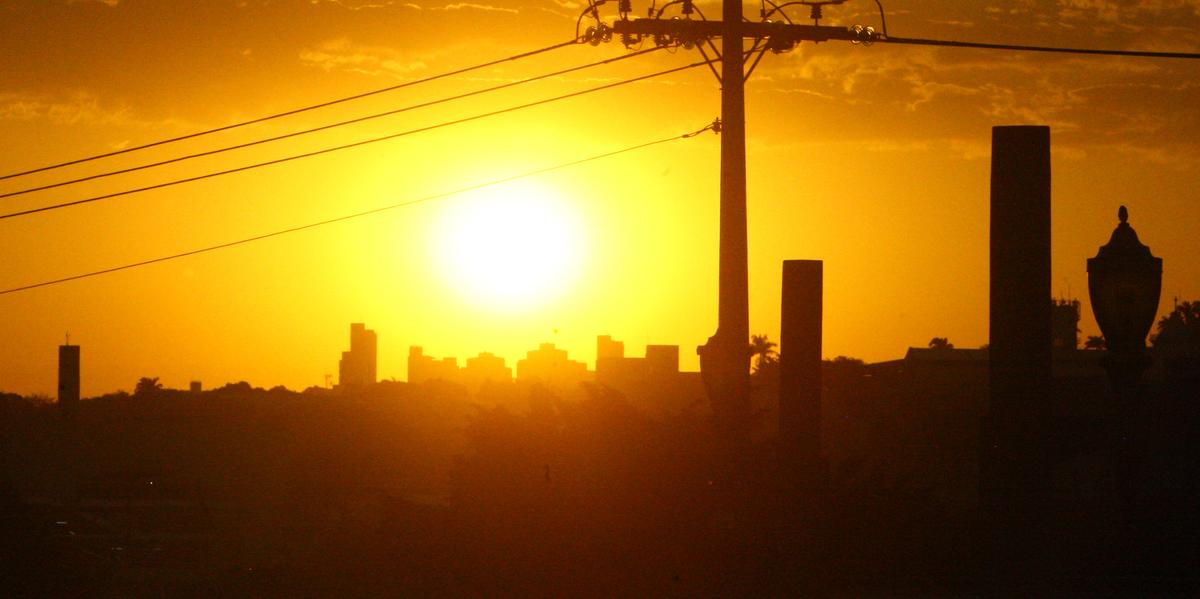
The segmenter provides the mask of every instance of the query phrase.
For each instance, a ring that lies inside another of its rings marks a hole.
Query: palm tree
[[[1164,316],[1158,321],[1155,334],[1150,336],[1151,345],[1188,345],[1200,341],[1200,301],[1189,302],[1185,301],[1176,305],[1172,312]]]
[[[156,394],[163,389],[163,385],[159,381],[158,377],[141,377],[135,387],[134,396],[148,396]]]
[[[779,355],[776,349],[778,347],[777,343],[770,341],[767,335],[762,334],[760,335],[751,335],[749,349],[752,360],[754,372],[759,372],[765,367],[769,367],[777,362]]]

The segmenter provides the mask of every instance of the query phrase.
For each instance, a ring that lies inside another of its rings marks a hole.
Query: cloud
[[[334,4],[349,10],[355,11],[367,9],[373,9],[384,8],[398,4],[393,0],[309,0],[310,4],[314,5],[327,4]]]
[[[497,12],[515,14],[519,14],[520,10],[513,8],[503,7],[474,3],[455,3],[445,5],[441,7],[429,7],[430,10],[458,11],[461,10],[476,10],[490,12]]]
[[[103,126],[152,129],[194,129],[197,125],[176,119],[153,120],[138,117],[128,106],[114,107],[105,103],[95,94],[79,92],[63,97],[25,92],[0,92],[0,120],[23,121],[41,121],[58,126]]]
[[[758,72],[771,82],[759,90],[783,111],[810,111],[822,131],[848,128],[887,131],[898,140],[929,137],[966,138],[965,132],[1002,124],[1033,123],[1050,125],[1064,146],[1077,148],[1118,147],[1127,155],[1163,163],[1197,159],[1195,139],[1200,139],[1200,114],[1188,107],[1200,105],[1200,83],[1196,85],[1191,62],[920,47],[900,47],[881,44],[868,48],[802,45],[797,51],[765,61]],[[1041,11],[1048,6],[1017,3],[1006,8]],[[1092,42],[1093,46],[1113,47],[1111,42]],[[1154,31],[1175,30],[1174,25],[1160,26]],[[928,37],[947,37],[932,31]],[[1188,15],[1195,3],[1187,3]]]
[[[299,57],[302,63],[329,71],[353,72],[373,76],[388,76],[398,78],[405,78],[411,73],[425,69],[427,65],[423,60],[407,56],[390,47],[360,45],[343,38],[324,42],[316,48],[302,51]]]
[[[74,125],[83,124],[96,125],[129,124],[131,120],[128,108],[111,109],[103,107],[96,96],[80,92],[67,99],[57,100],[25,93],[2,93],[0,97],[0,119],[24,121],[43,119],[57,125]]]

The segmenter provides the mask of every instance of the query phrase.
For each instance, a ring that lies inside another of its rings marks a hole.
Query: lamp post
[[[1107,353],[1102,362],[1113,387],[1117,403],[1112,432],[1114,466],[1126,545],[1121,562],[1124,568],[1137,568],[1127,559],[1136,554],[1134,550],[1139,543],[1138,523],[1144,515],[1137,502],[1143,486],[1144,449],[1146,430],[1141,417],[1143,411],[1136,401],[1139,382],[1150,361],[1147,355],[1144,342],[1156,315],[1161,289],[1162,259],[1153,256],[1128,223],[1128,210],[1122,205],[1118,212],[1119,223],[1107,244],[1101,247],[1096,257],[1088,259],[1089,292],[1093,313],[1106,341]]]
[[[1107,244],[1100,247],[1097,256],[1087,260],[1090,299],[1094,316],[1106,341],[1107,353],[1102,363],[1120,400],[1126,403],[1149,363],[1144,342],[1156,315],[1161,289],[1162,259],[1152,255],[1149,248],[1140,242],[1136,233],[1128,223],[1128,210],[1122,205],[1118,212],[1119,223]]]

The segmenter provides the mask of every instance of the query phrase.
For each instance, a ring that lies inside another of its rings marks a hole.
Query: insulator
[[[686,15],[690,15],[694,13],[694,8],[692,0],[683,0],[682,14]]]
[[[864,29],[864,35],[863,44],[868,46],[872,44],[876,41],[877,37],[876,31],[873,27],[869,26]]]
[[[623,14],[626,14],[632,11],[632,5],[631,0],[619,0],[618,7],[618,11]]]
[[[851,28],[851,32],[853,35],[852,43],[857,44],[870,45],[876,41],[877,37],[875,29],[872,27],[865,27],[861,25],[856,25]]]
[[[811,18],[815,21],[813,22],[819,21],[822,17],[822,8],[820,4],[812,4],[811,7]]]

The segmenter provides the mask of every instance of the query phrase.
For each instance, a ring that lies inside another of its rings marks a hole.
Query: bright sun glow
[[[510,311],[536,307],[564,292],[578,270],[583,248],[583,228],[562,197],[543,187],[529,182],[476,191],[449,204],[434,239],[435,255],[439,256],[442,275],[469,300],[484,307]]]

